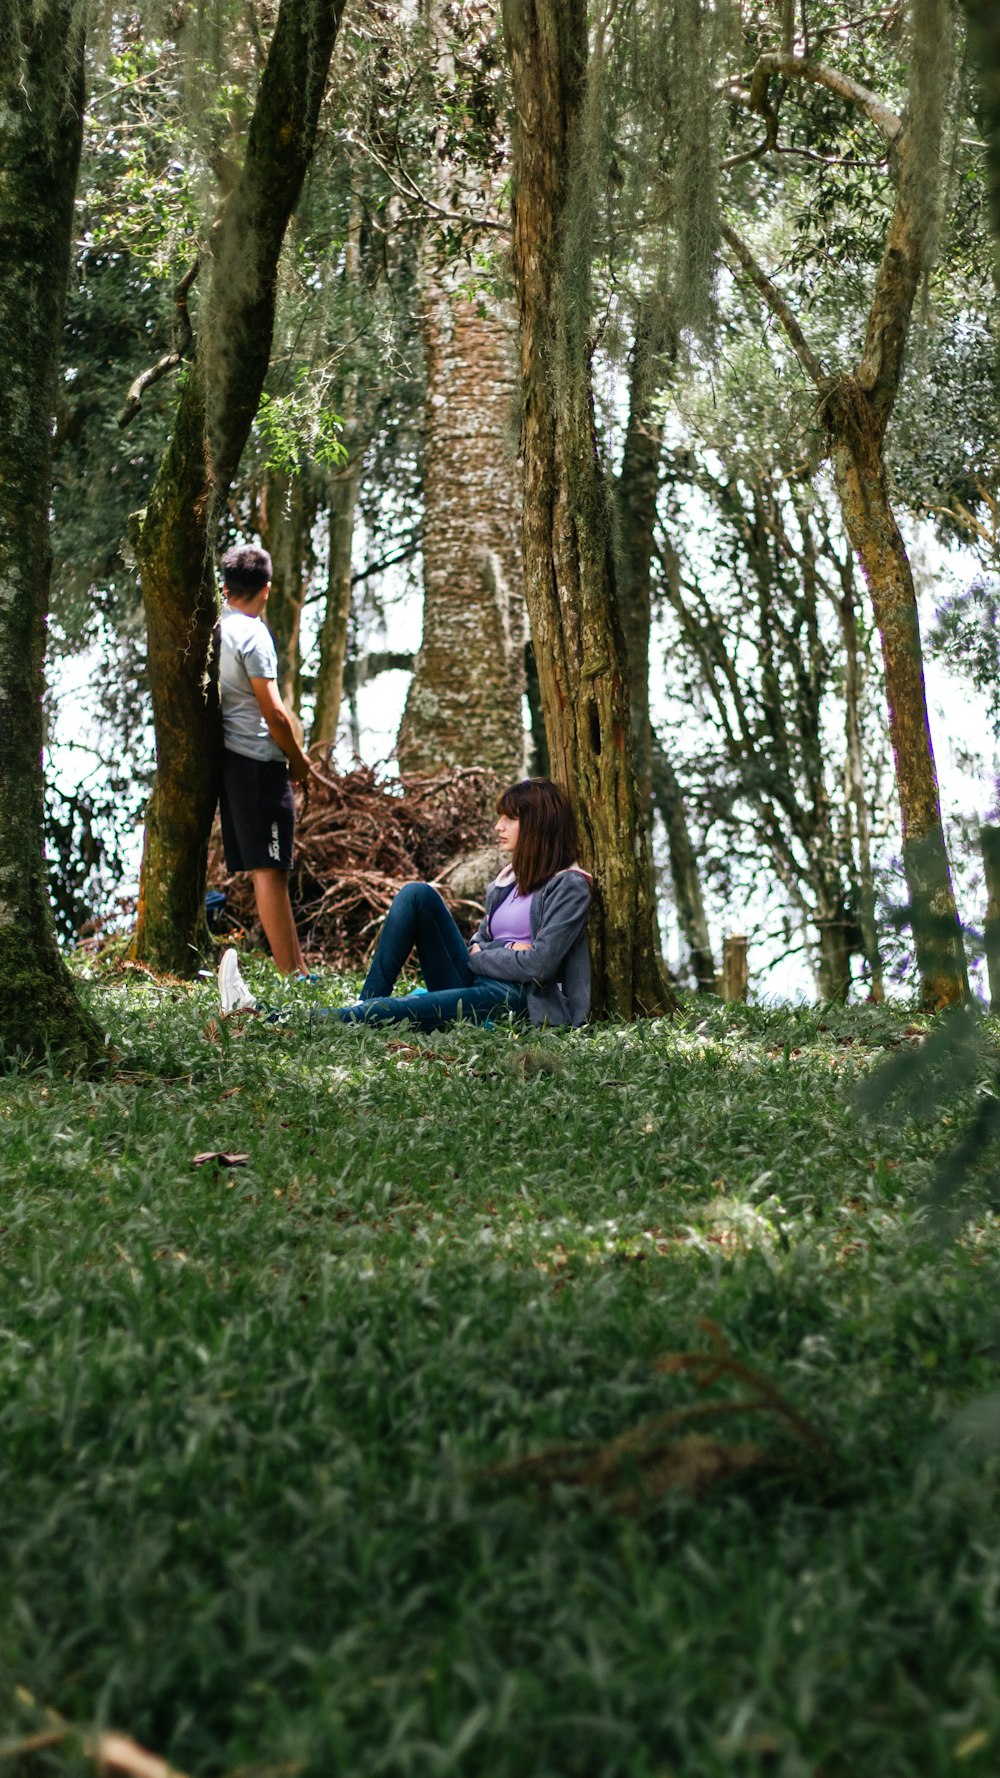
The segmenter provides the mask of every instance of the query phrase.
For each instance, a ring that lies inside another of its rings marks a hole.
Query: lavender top
[[[490,932],[493,940],[506,946],[518,941],[531,942],[531,911],[533,895],[522,896],[515,887],[497,908],[490,921]]]

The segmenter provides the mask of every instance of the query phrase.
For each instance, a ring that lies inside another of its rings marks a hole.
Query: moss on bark
[[[587,20],[584,0],[505,0],[503,12],[515,97],[513,249],[521,328],[522,438],[525,495],[522,537],[526,591],[553,776],[569,790],[581,832],[582,861],[595,876],[597,909],[591,927],[596,1009],[627,1017],[669,1010],[674,1003],[656,954],[645,823],[636,784],[628,693],[626,649],[617,599],[609,494],[597,453],[590,375],[588,267],[565,259],[587,71]]]
[[[134,954],[156,969],[191,975],[209,942],[203,908],[206,851],[217,794],[221,735],[212,651],[217,608],[214,567],[216,526],[258,406],[270,356],[280,249],[315,146],[319,111],[344,0],[282,0],[248,133],[245,161],[213,235],[212,260],[199,331],[197,359],[187,374],[170,443],[159,468],[137,545],[145,604],[158,772],[148,813]]]
[[[55,943],[43,853],[42,702],[44,648],[51,566],[48,526],[52,420],[55,408],[61,328],[69,264],[74,196],[82,135],[83,41],[69,0],[50,0],[34,8],[24,21],[17,54],[7,40],[0,72],[0,1041],[1,1060],[57,1053],[73,1067],[94,1064],[102,1050],[101,1031],[81,1006]]]

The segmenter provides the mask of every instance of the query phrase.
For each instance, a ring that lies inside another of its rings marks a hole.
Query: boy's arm
[[[250,684],[271,737],[285,754],[292,779],[300,783],[309,778],[312,768],[299,743],[291,718],[278,693],[276,680],[258,677],[250,677]]]

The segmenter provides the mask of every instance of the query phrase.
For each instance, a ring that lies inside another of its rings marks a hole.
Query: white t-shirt
[[[252,617],[224,602],[220,618],[221,640],[219,674],[224,746],[232,752],[262,760],[285,760],[285,754],[270,735],[250,682],[251,677],[277,681],[278,671],[276,649],[270,633],[260,617]]]

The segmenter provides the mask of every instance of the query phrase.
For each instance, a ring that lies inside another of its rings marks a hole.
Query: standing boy
[[[311,769],[277,689],[278,664],[274,642],[263,621],[273,570],[268,552],[255,546],[233,546],[221,558],[225,598],[220,619],[220,687],[223,733],[223,760],[220,811],[227,870],[251,872],[258,915],[276,965],[283,974],[305,973],[289,897],[295,813],[291,781],[305,782]]]

